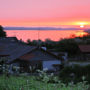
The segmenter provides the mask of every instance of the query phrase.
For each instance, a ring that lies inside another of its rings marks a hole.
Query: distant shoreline
[[[86,29],[78,28],[62,28],[50,27],[4,27],[4,30],[84,30]]]

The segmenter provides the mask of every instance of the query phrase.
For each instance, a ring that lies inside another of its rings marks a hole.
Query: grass
[[[17,76],[19,77],[15,76],[11,76],[8,78],[4,76],[0,76],[0,90],[90,90],[86,88],[90,87],[87,85],[86,86],[84,82],[82,82],[78,83],[74,85],[75,84],[69,83],[66,87],[66,85],[60,82],[58,83],[46,83],[41,81],[37,81],[35,76]]]

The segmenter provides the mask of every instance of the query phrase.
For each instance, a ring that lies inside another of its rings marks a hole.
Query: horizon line
[[[67,28],[59,27],[44,27],[46,26],[41,27],[37,26],[39,27],[24,27],[18,26],[20,27],[16,27],[10,26],[12,27],[4,27],[4,30],[85,30],[90,29],[90,28],[86,28],[74,27],[65,27]]]

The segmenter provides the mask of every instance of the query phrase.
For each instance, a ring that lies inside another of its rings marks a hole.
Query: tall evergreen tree
[[[0,37],[6,37],[6,33],[1,25],[0,26]]]

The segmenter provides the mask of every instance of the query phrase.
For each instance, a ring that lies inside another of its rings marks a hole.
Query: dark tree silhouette
[[[0,37],[6,37],[6,33],[1,25],[0,26]]]

